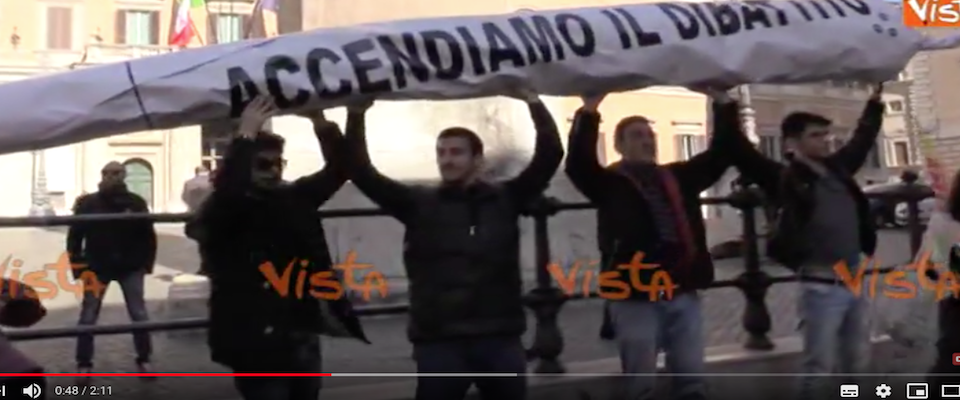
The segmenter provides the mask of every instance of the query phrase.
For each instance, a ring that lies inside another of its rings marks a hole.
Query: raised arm
[[[583,105],[575,114],[568,141],[568,148],[565,168],[565,172],[572,183],[582,194],[594,203],[600,202],[604,198],[607,191],[605,183],[609,175],[598,159],[597,146],[601,118],[597,109],[605,96],[584,97]]]
[[[871,150],[875,146],[877,138],[882,127],[884,107],[881,99],[882,91],[882,84],[876,86],[862,113],[857,126],[850,140],[832,156],[834,162],[839,163],[848,173],[855,173],[863,166]]]
[[[697,193],[704,191],[715,184],[733,164],[733,147],[736,143],[736,136],[744,137],[739,117],[739,109],[737,103],[727,97],[715,98],[712,104],[713,122],[713,132],[707,149],[686,161],[681,161],[667,165],[673,169],[684,186]]]
[[[344,139],[339,127],[334,123],[326,120],[321,110],[320,112],[308,116],[312,122],[315,135],[319,141],[325,164],[321,170],[313,174],[298,179],[291,185],[300,198],[306,199],[312,208],[318,208],[335,194],[347,180],[346,166],[344,164]]]
[[[563,150],[558,128],[554,119],[547,108],[535,94],[528,98],[527,102],[536,132],[536,137],[534,153],[530,164],[516,177],[505,183],[508,190],[521,202],[529,201],[541,195],[549,186],[550,182],[563,159]]]
[[[779,198],[780,182],[784,165],[763,155],[747,138],[742,128],[739,116],[739,105],[724,92],[708,90],[707,94],[714,99],[714,113],[715,135],[725,131],[733,134],[723,136],[722,146],[723,152],[727,153],[732,163],[746,180],[757,184],[773,199]]]
[[[402,221],[413,212],[415,204],[413,188],[381,174],[371,162],[365,137],[365,113],[371,104],[363,104],[356,106],[348,107],[345,138],[346,162],[349,177],[361,192],[391,215]]]
[[[222,198],[234,198],[243,196],[251,189],[252,181],[252,169],[256,150],[254,141],[260,133],[265,122],[276,113],[272,100],[265,97],[258,97],[249,104],[241,116],[239,129],[236,136],[233,140],[226,151],[220,171],[216,174],[213,184],[215,193]]]

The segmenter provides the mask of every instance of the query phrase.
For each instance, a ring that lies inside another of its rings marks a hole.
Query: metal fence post
[[[767,291],[773,282],[771,277],[761,269],[760,263],[759,240],[756,228],[756,208],[761,205],[761,198],[759,188],[742,186],[730,196],[730,205],[741,211],[743,222],[743,256],[746,270],[735,279],[735,286],[741,290],[745,298],[745,306],[742,318],[742,324],[749,336],[744,344],[745,348],[753,350],[772,350],[775,346],[768,336],[772,326],[771,317],[765,299]]]
[[[557,207],[559,202],[552,198],[542,197],[529,207],[529,214],[534,218],[535,254],[537,286],[526,295],[526,303],[533,312],[536,319],[534,342],[528,352],[528,360],[539,359],[535,372],[548,374],[565,373],[565,368],[559,359],[564,347],[564,340],[558,324],[558,315],[567,298],[562,291],[554,286],[548,267],[551,261],[551,254],[548,227],[548,219],[559,211]]]

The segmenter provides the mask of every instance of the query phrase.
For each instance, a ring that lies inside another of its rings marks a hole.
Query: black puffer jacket
[[[428,342],[476,336],[519,336],[526,330],[526,321],[522,299],[522,283],[519,259],[519,219],[525,206],[543,194],[563,157],[563,149],[553,118],[541,103],[533,103],[530,108],[537,132],[536,146],[531,164],[518,176],[501,184],[475,183],[468,187],[417,187],[404,185],[378,173],[371,164],[364,137],[364,115],[352,112],[348,115],[346,135],[351,178],[357,187],[373,201],[406,226],[404,260],[410,284],[411,321],[408,331],[411,342]]]

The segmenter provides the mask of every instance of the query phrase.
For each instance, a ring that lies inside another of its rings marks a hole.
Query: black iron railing
[[[535,369],[537,373],[562,373],[566,370],[559,359],[564,347],[563,336],[556,320],[565,302],[591,296],[571,296],[556,287],[547,268],[552,258],[549,242],[549,219],[559,212],[594,209],[590,203],[562,203],[550,198],[543,198],[529,209],[528,214],[534,221],[536,285],[526,296],[526,303],[536,317],[534,342],[527,355],[538,363]],[[705,205],[729,205],[741,211],[743,226],[742,241],[742,254],[745,270],[734,279],[714,282],[710,288],[735,287],[741,290],[746,300],[741,322],[748,335],[744,347],[755,350],[771,350],[775,346],[768,336],[771,329],[771,317],[765,300],[768,289],[772,284],[795,281],[795,276],[773,277],[762,270],[756,212],[764,203],[757,188],[739,188],[730,197],[702,199]],[[14,341],[68,338],[84,334],[102,335],[127,334],[136,331],[166,331],[206,328],[208,320],[200,318],[185,319],[101,326],[81,326],[19,330],[6,333]],[[0,218],[0,227],[31,227],[66,226],[81,222],[113,220],[149,220],[160,223],[185,222],[190,214],[108,214],[100,215]],[[910,233],[911,255],[919,251],[923,230],[920,219],[919,202],[933,195],[929,187],[916,184],[916,176],[905,174],[903,184],[882,194],[867,195],[871,197],[908,205],[908,220],[906,228]],[[322,218],[343,218],[385,216],[379,209],[344,209],[320,211]],[[358,311],[361,316],[400,314],[409,311],[406,304],[360,307]],[[881,269],[881,273],[888,272],[892,266]]]

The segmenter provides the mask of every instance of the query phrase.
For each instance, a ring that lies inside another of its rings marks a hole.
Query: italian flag
[[[192,20],[191,15],[191,9],[204,7],[204,0],[179,0],[178,8],[176,13],[174,30],[169,40],[168,44],[172,46],[185,47],[189,44],[197,33],[195,25]]]

